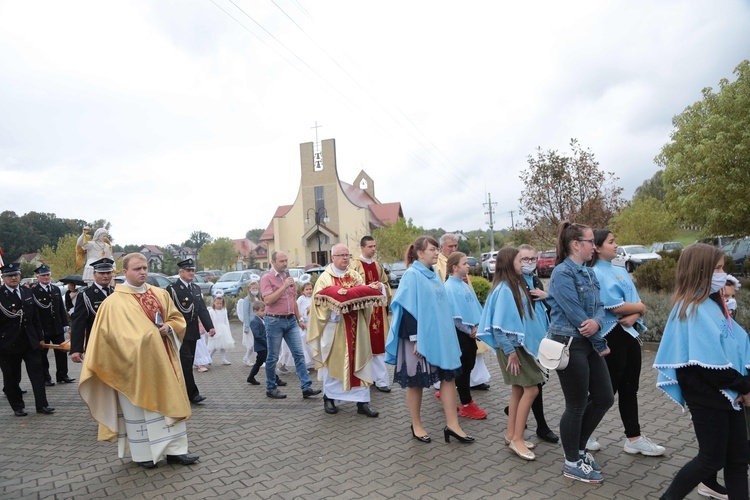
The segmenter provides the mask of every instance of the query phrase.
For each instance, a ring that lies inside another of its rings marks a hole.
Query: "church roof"
[[[264,232],[259,239],[261,241],[273,240],[274,238],[273,219],[285,216],[291,209],[294,205],[284,205],[277,207],[276,211],[273,216],[268,226]]]
[[[377,203],[367,192],[353,185],[340,180],[339,181],[340,185],[346,197],[355,205],[361,208],[366,208],[372,204]]]
[[[398,221],[399,217],[403,217],[402,208],[400,202],[390,202],[392,203],[370,204],[368,208],[373,216],[372,220],[374,227],[384,227],[388,224],[394,224]],[[380,221],[380,225],[375,224],[376,221]]]

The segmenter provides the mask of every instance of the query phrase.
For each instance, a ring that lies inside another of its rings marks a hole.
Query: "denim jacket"
[[[551,308],[550,317],[549,333],[555,335],[584,338],[578,329],[583,322],[588,319],[594,319],[601,327],[597,333],[588,338],[597,352],[603,352],[608,347],[601,330],[604,320],[605,312],[600,297],[600,286],[596,275],[592,269],[577,264],[567,257],[562,263],[554,268],[551,276],[547,301]]]

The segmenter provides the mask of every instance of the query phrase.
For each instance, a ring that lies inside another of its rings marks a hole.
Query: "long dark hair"
[[[438,243],[433,237],[429,236],[421,236],[414,241],[414,243],[410,244],[406,251],[405,260],[407,268],[411,266],[418,258],[418,251],[425,251],[431,243],[434,247],[439,247]]]
[[[614,234],[609,230],[605,228],[603,229],[598,229],[594,230],[594,237],[595,245],[597,249],[601,248],[607,239],[610,234]],[[599,252],[595,251],[593,255],[591,260],[586,263],[586,266],[593,267],[599,259]]]
[[[506,282],[511,290],[519,315],[523,318],[525,315],[523,307],[522,293],[526,296],[528,313],[531,318],[534,317],[531,297],[523,277],[517,274],[514,265],[514,261],[519,252],[516,248],[507,247],[502,249],[497,253],[494,277],[493,282],[493,289],[497,287],[502,282]]]
[[[570,246],[572,242],[583,237],[583,234],[586,229],[591,229],[588,225],[573,223],[567,220],[560,222],[558,229],[558,236],[557,240],[555,265],[558,265],[563,262],[570,252]]]

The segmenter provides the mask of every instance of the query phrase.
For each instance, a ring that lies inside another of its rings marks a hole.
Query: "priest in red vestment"
[[[385,363],[385,342],[389,329],[388,311],[386,306],[375,306],[373,310],[369,325],[371,345],[373,357],[372,365],[374,384],[380,392],[390,392],[390,378]],[[365,236],[360,240],[361,255],[351,261],[350,268],[359,273],[366,285],[377,285],[381,291],[387,298],[389,305],[392,296],[388,281],[388,274],[381,263],[375,260],[376,242],[372,236]]]

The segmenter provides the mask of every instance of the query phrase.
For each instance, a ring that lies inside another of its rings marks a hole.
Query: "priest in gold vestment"
[[[385,342],[389,329],[387,306],[374,306],[372,312],[369,327],[371,345],[373,354],[372,365],[374,384],[380,392],[390,392],[390,379],[385,363]],[[376,242],[372,236],[365,236],[360,240],[361,255],[351,261],[350,268],[359,273],[367,285],[376,284],[387,298],[390,304],[391,290],[388,281],[388,275],[382,264],[374,259],[376,248]]]
[[[350,253],[345,244],[337,244],[332,249],[332,262],[318,278],[313,291],[313,301],[310,309],[307,342],[313,349],[313,356],[319,369],[318,376],[324,383],[324,410],[330,414],[337,413],[336,401],[346,401],[357,402],[358,413],[377,418],[378,412],[369,407],[370,395],[369,387],[373,382],[371,362],[373,357],[369,334],[369,323],[372,310],[372,306],[348,309],[338,314],[323,305],[318,295],[324,290],[332,287],[340,294],[342,301],[346,300],[346,290],[364,284],[360,275],[349,268]]]
[[[102,302],[92,328],[81,374],[79,392],[94,419],[99,423],[98,440],[118,442],[118,455],[122,459],[129,451],[133,461],[146,468],[154,468],[159,460],[166,458],[168,463],[188,465],[199,458],[189,454],[185,420],[191,417],[191,408],[187,396],[179,356],[179,344],[186,326],[183,316],[173,303],[165,290],[146,284],[148,270],[146,259],[141,253],[126,255],[122,263],[127,282],[117,285],[113,294]]]

